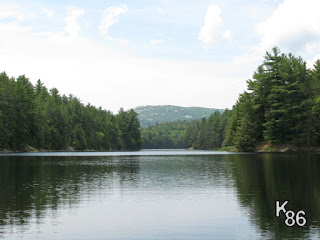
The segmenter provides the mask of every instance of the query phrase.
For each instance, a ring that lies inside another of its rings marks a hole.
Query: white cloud
[[[125,46],[129,44],[131,42],[127,39],[115,39],[117,43],[121,46]]]
[[[65,30],[65,31],[69,36],[74,37],[78,36],[78,35],[81,30],[81,28],[77,21],[77,18],[85,13],[83,9],[75,8],[71,8],[69,9],[68,10],[67,15],[65,18],[66,25]]]
[[[320,4],[320,0],[306,0],[302,1],[298,0],[286,0],[282,3],[281,3],[268,19],[256,25],[255,30],[256,34],[260,37],[259,43],[252,48],[250,53],[245,54],[247,55],[235,58],[235,62],[251,62],[261,58],[266,51],[270,51],[272,47],[277,46],[284,52],[291,52],[309,56],[310,54],[314,55],[319,54],[320,38],[320,13],[319,15]]]
[[[280,1],[278,0],[263,0],[263,2],[268,2],[266,3],[271,2],[278,3]]]
[[[115,50],[89,39],[78,36],[66,44],[62,41],[57,41],[56,37],[67,38],[68,36],[56,32],[38,33],[31,28],[22,27],[18,22],[0,23],[0,52],[1,56],[0,61],[1,71],[6,71],[9,76],[18,76],[23,73],[34,83],[40,78],[48,88],[56,87],[64,94],[71,93],[83,100],[84,103],[88,103],[115,111],[122,107],[126,108],[149,104],[173,104],[187,106],[231,107],[237,98],[239,93],[246,85],[243,79],[242,68],[231,67],[226,64],[202,63],[187,61],[160,60],[135,57],[127,53]],[[23,38],[23,44],[20,43]]]
[[[156,9],[159,14],[162,15],[166,15],[168,11],[167,9],[159,8],[159,7]]]
[[[78,22],[78,18],[86,12],[82,9],[73,7],[68,9],[66,15],[64,19],[65,23],[64,31],[56,32],[43,32],[37,33],[39,36],[47,38],[48,41],[52,42],[56,42],[60,44],[68,45],[72,45],[76,40],[80,38],[79,34],[81,30],[81,26]]]
[[[232,34],[231,30],[224,30],[222,34],[222,38],[227,41],[231,41],[232,39]]]
[[[44,9],[43,10],[43,11],[48,18],[52,18],[52,17],[54,14],[52,10],[46,8]]]
[[[316,55],[311,59],[306,61],[307,67],[310,68],[314,68],[314,65],[317,60],[320,60],[320,53]]]
[[[164,41],[159,39],[154,39],[149,41],[151,42],[150,43],[153,45],[157,45],[162,43]]]
[[[118,7],[110,7],[105,10],[103,15],[102,20],[99,26],[99,28],[101,35],[105,37],[107,39],[112,39],[109,35],[109,28],[119,20],[119,15],[121,15],[127,13],[128,9],[126,5],[121,5]]]
[[[287,0],[278,6],[278,7],[270,17],[266,21],[261,23],[256,26],[256,33],[261,36],[261,47],[269,48],[275,45],[280,45],[292,50],[293,51],[299,50],[305,47],[307,43],[314,41],[320,37],[320,15],[318,10],[320,9],[320,0],[306,0],[302,1],[296,0]]]
[[[204,24],[201,28],[199,35],[199,40],[203,42],[205,44],[211,44],[217,41],[222,40],[231,40],[231,31],[229,30],[223,30],[223,26],[224,24],[221,15],[221,10],[218,6],[214,5],[210,5],[207,10],[204,20]]]
[[[21,12],[19,7],[15,5],[5,4],[0,4],[0,19],[13,18],[11,19],[19,20],[19,21],[23,20],[24,16],[22,12]]]

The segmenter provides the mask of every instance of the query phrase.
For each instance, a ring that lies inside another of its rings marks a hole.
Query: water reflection
[[[250,218],[251,223],[257,226],[260,231],[262,236],[269,239],[294,238],[311,238],[310,233],[318,232],[320,224],[320,174],[319,176],[320,162],[319,155],[311,154],[257,154],[255,155],[230,155],[226,156],[227,161],[232,162],[233,167],[231,173],[235,183],[239,202]],[[288,227],[284,224],[285,217],[275,218],[275,200],[283,201],[288,200],[289,202],[285,209],[290,209],[296,212],[303,209],[306,213],[307,223],[303,228],[298,226]]]
[[[128,181],[133,184],[136,182],[139,171],[139,165],[134,156],[129,159],[108,157],[110,158],[93,157],[81,159],[72,157],[6,157],[1,159],[0,164],[0,225],[23,225],[28,223],[31,217],[35,218],[38,223],[45,216],[48,210],[56,210],[59,208],[69,208],[73,207],[79,203],[79,201],[89,199],[92,194],[105,194],[118,184]],[[100,192],[103,188],[104,192]]]
[[[317,154],[217,154],[216,155],[134,156],[26,156],[0,157],[0,230],[3,236],[16,237],[15,230],[29,233],[34,226],[44,226],[59,233],[50,237],[54,239],[68,238],[68,230],[54,226],[48,227],[47,220],[55,217],[60,219],[62,225],[73,226],[80,234],[87,233],[83,238],[137,239],[199,239],[246,239],[317,238],[320,225],[320,160]],[[289,200],[287,208],[296,211],[305,210],[308,224],[304,227],[285,227],[284,217],[275,218],[275,200]],[[71,208],[80,213],[73,216],[68,212]],[[40,234],[40,239],[49,236]],[[88,226],[87,230],[80,226]]]

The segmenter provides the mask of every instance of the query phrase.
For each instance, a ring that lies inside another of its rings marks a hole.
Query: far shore
[[[215,151],[238,152],[248,152],[259,153],[259,152],[263,153],[272,152],[277,153],[300,152],[320,152],[320,146],[300,146],[292,144],[276,144],[264,143],[260,143],[255,146],[251,151],[242,151],[233,146],[225,147],[218,149],[201,149],[187,148],[184,150],[211,150]],[[106,152],[129,151],[138,151],[142,149],[132,149],[112,150],[96,150],[92,149],[80,150],[76,150],[71,147],[67,147],[67,149],[57,150],[36,149],[36,148],[30,146],[26,146],[24,150],[17,151],[6,149],[0,149],[0,153],[35,153],[40,152],[38,153],[45,152]],[[168,150],[166,149],[156,149],[159,150]],[[169,149],[172,150],[178,150],[176,149]],[[150,150],[148,149],[144,149],[142,150]]]
[[[284,152],[320,152],[320,147],[318,146],[301,146],[293,144],[283,144],[279,143],[275,144],[267,143],[259,143],[250,151],[253,152],[275,152],[279,153]],[[225,147],[220,150],[236,152],[243,152],[235,147],[231,146],[232,147]]]
[[[0,149],[0,153],[35,153],[40,152],[38,153],[45,152],[108,152],[127,151],[136,151],[131,149],[113,150],[98,150],[90,149],[80,150],[76,150],[71,147],[67,147],[67,149],[56,150],[38,149],[35,148],[30,146],[26,146],[23,150],[18,151],[7,149]]]

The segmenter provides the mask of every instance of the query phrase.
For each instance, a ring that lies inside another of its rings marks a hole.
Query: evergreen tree
[[[34,87],[27,78],[23,75],[15,79],[9,79],[5,73],[0,73],[0,149],[8,149],[18,151],[22,151],[29,145],[39,149],[50,150],[65,150],[68,146],[78,150],[84,150],[88,149],[101,150],[116,150],[125,148],[128,149],[139,149],[141,144],[140,127],[136,112],[132,110],[124,113],[124,117],[117,117],[110,112],[90,105],[84,106],[79,99],[71,95],[67,96],[61,96],[56,88],[52,88],[49,92],[39,79]],[[122,131],[120,131],[118,120],[121,122]]]
[[[125,149],[140,149],[141,145],[140,126],[137,113],[132,109],[127,111],[125,111],[121,108],[117,116],[118,124],[119,124],[119,128],[122,134],[123,144]]]
[[[314,114],[315,109],[314,105],[317,91],[319,84],[319,79],[317,80],[317,71],[315,65],[315,70],[311,71],[306,68],[306,64],[301,57],[297,58],[290,54],[280,54],[279,48],[273,48],[271,52],[267,52],[263,63],[254,74],[252,80],[248,80],[248,92],[243,93],[235,107],[234,113],[229,124],[224,145],[228,146],[233,145],[242,150],[250,150],[259,142],[263,141],[271,143],[287,143],[311,146],[313,140],[312,135],[314,135],[317,117]]]

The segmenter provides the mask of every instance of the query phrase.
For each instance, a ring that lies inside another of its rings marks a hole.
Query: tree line
[[[0,73],[0,149],[4,149],[16,151],[23,151],[26,147],[31,146],[36,149],[51,150],[64,150],[71,147],[76,150],[109,150],[132,149],[140,149],[141,145],[140,124],[135,111],[131,109],[127,111],[120,109],[119,113],[115,115],[108,111],[101,108],[97,108],[89,104],[85,105],[76,97],[70,94],[69,96],[59,94],[59,91],[55,88],[48,90],[39,79],[35,86],[23,75],[16,78],[9,78],[5,72]]]
[[[233,112],[227,109],[222,113],[217,111],[211,115],[208,119],[204,118],[192,126],[189,126],[185,134],[185,140],[188,148],[197,149],[217,149],[221,148],[226,134],[226,130],[228,126],[229,120]]]
[[[257,69],[254,73],[252,79],[247,80],[248,87],[246,91],[240,95],[236,103],[231,110],[226,110],[222,113],[218,111],[211,115],[208,119],[204,118],[191,124],[187,124],[178,134],[179,139],[184,138],[179,142],[183,142],[186,148],[202,149],[235,148],[241,151],[249,151],[254,150],[260,144],[291,144],[295,146],[300,146],[307,147],[319,145],[320,141],[320,60],[316,61],[313,68],[307,68],[306,62],[300,57],[295,57],[292,53],[287,54],[281,53],[279,49],[275,47],[272,51],[265,54],[263,63]],[[150,141],[155,142],[164,142],[163,134],[159,134],[159,126],[145,130],[143,136],[144,146],[149,146]],[[166,129],[166,135],[170,135],[171,130],[175,131],[172,123],[171,128]],[[157,146],[163,146],[159,143]]]
[[[215,149],[223,147],[234,147],[241,151],[247,151],[254,150],[257,145],[262,143],[281,144],[291,144],[299,146],[317,146],[320,142],[320,59],[316,62],[312,68],[307,68],[306,63],[301,57],[296,57],[291,54],[282,54],[278,48],[273,48],[271,52],[267,52],[262,63],[254,73],[252,79],[247,80],[248,88],[239,98],[231,110],[217,111],[209,117],[198,121],[165,123],[141,129],[142,140],[140,134],[140,124],[135,110],[126,111],[122,109],[115,115],[101,108],[97,108],[89,104],[85,105],[81,103],[79,99],[73,96],[60,95],[56,88],[48,90],[39,79],[35,86],[23,75],[17,78],[10,78],[4,73],[0,73],[0,149],[6,149],[20,151],[29,146],[39,149],[52,150],[62,150],[71,147],[76,150],[85,150],[89,149],[103,150],[140,149],[142,143],[142,148],[178,148]]]
[[[185,139],[185,135],[186,131],[191,123],[192,122],[180,121],[176,121],[174,122],[170,122],[157,124],[153,126],[149,126],[141,129],[141,134],[143,142],[142,144],[142,148],[149,149],[183,149],[187,147]]]
[[[293,144],[299,146],[315,146],[319,144],[320,140],[320,61],[318,60],[311,69],[307,69],[306,62],[300,57],[296,57],[291,54],[282,54],[278,48],[273,48],[271,52],[267,52],[262,63],[254,73],[252,79],[247,80],[248,88],[239,98],[233,108],[233,112],[223,145],[226,146],[233,146],[242,151],[253,150],[257,143],[285,144]]]
[[[153,149],[182,149],[186,148],[197,149],[217,149],[222,147],[222,143],[225,138],[227,128],[232,111],[227,109],[222,112],[218,110],[211,115],[206,119],[205,117],[200,120],[195,120],[190,122],[184,121],[180,121],[164,123],[161,123],[154,126],[149,126],[141,129],[142,141],[143,139],[142,148]]]

